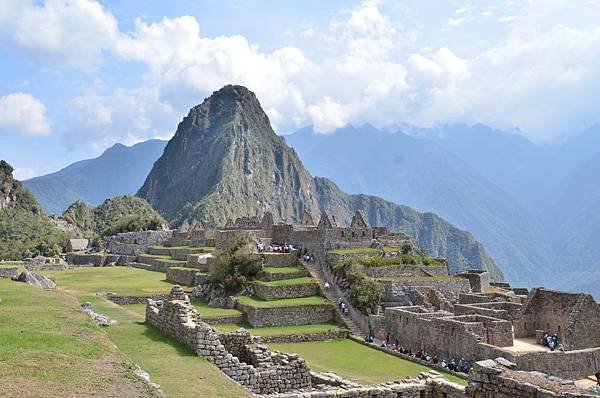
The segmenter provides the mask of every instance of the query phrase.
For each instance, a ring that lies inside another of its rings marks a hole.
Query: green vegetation
[[[305,359],[313,370],[323,372],[332,371],[343,377],[365,384],[371,384],[402,379],[408,377],[417,377],[420,372],[430,370],[425,366],[388,354],[384,353],[351,340],[333,340],[321,342],[299,343],[268,344],[271,349],[292,353],[296,353]],[[450,375],[446,376],[449,380],[465,385],[465,380]]]
[[[375,248],[347,248],[345,249],[332,249],[328,251],[330,253],[343,255],[344,254],[378,254],[379,250]]]
[[[377,280],[373,279],[367,277],[364,271],[364,266],[352,260],[348,260],[334,266],[333,271],[337,276],[347,281],[350,287],[350,302],[355,308],[366,314],[371,313],[376,313],[383,294],[384,288],[383,284]]]
[[[236,299],[242,304],[263,308],[288,307],[300,306],[305,305],[320,305],[329,304],[328,300],[323,297],[319,296],[314,296],[299,298],[287,299],[271,300],[267,301],[245,296],[240,296]]]
[[[215,251],[215,247],[209,246],[194,247],[192,246],[151,246],[150,248],[154,249],[165,250],[189,250],[191,254],[192,253],[211,253]]]
[[[239,310],[235,309],[224,308],[216,307],[209,307],[207,303],[203,301],[199,300],[194,300],[192,303],[194,307],[202,317],[206,317],[208,318],[212,317],[233,316],[238,316],[242,314]]]
[[[23,187],[21,183],[13,178],[12,174],[13,168],[4,161],[0,161],[0,203],[7,202],[7,207],[0,211],[0,259],[15,260],[21,260],[26,257],[34,257],[38,255],[52,256],[61,252],[67,241],[67,237],[65,233],[55,226],[51,219],[43,211],[31,193]]]
[[[211,282],[226,293],[234,293],[238,292],[261,271],[261,260],[260,256],[254,253],[246,241],[241,239],[229,249],[217,253],[214,263],[210,266],[209,273],[209,278]]]
[[[388,280],[399,280],[397,281],[407,280],[405,281],[414,280],[426,281],[437,280],[444,281],[456,279],[458,277],[452,276],[437,276],[433,277],[425,276],[407,276],[403,277],[390,277],[374,278],[371,279],[375,280],[379,280],[383,281]]]
[[[124,232],[147,230],[157,230],[161,228],[165,225],[164,219],[143,199],[133,196],[118,196],[113,198],[105,200],[102,204],[95,208],[91,208],[81,201],[74,202],[64,213],[62,218],[68,222],[78,227],[84,234],[87,238],[94,239],[100,236],[113,235],[117,233]]]
[[[182,344],[160,332],[156,329],[144,324],[145,305],[119,306],[100,297],[94,296],[79,296],[79,302],[88,301],[92,302],[97,311],[107,315],[118,322],[106,330],[107,335],[122,353],[136,363],[144,370],[150,374],[152,381],[159,384],[167,396],[178,397],[204,396],[221,398],[236,397],[251,397],[251,394],[222,374],[219,369],[206,360],[198,356]],[[133,311],[129,309],[133,307],[140,307]]]
[[[185,264],[188,262],[181,260],[176,260],[171,257],[173,256],[167,255],[158,255],[142,254],[138,256],[140,257],[140,259],[146,258],[159,260],[164,262],[176,264]]]
[[[21,397],[94,396],[114,397],[129,396],[150,397],[151,393],[143,383],[135,378],[128,367],[134,365],[112,346],[101,329],[89,321],[88,317],[80,309],[77,301],[63,292],[42,290],[25,284],[15,283],[9,280],[0,280],[0,289],[2,296],[0,315],[0,382],[3,397]]]
[[[403,254],[398,257],[382,257],[378,255],[376,256],[357,259],[355,261],[367,267],[382,266],[412,265],[431,266],[444,266],[443,262],[433,258],[418,256],[407,254]]]
[[[259,327],[255,328],[248,324],[219,324],[214,326],[214,328],[223,333],[232,332],[237,330],[242,327],[247,330],[253,335],[258,336],[277,336],[297,334],[306,334],[325,333],[331,330],[336,331],[344,329],[337,324],[318,324],[294,326],[285,326]]]
[[[287,286],[292,285],[311,284],[315,284],[317,283],[313,278],[309,277],[302,277],[300,278],[296,278],[280,280],[272,281],[254,281],[255,284],[259,284],[267,286]]]
[[[306,270],[300,267],[265,267],[261,270],[266,273],[279,274],[293,274],[302,272],[306,272]]]
[[[123,267],[95,267],[93,268],[77,268],[64,271],[44,271],[43,274],[55,277],[57,282],[58,286],[70,292],[80,295],[80,294],[93,295],[97,292],[104,291],[119,294],[136,296],[160,294],[164,294],[169,292],[173,284],[165,280],[165,273],[155,272],[135,268]]]

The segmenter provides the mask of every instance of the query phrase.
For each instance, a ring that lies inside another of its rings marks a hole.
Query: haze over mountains
[[[382,131],[368,124],[360,127],[347,126],[328,135],[314,134],[309,127],[285,137],[311,174],[331,178],[340,188],[323,179],[314,180],[280,138],[268,139],[278,149],[264,158],[261,141],[243,134],[243,129],[226,134],[228,142],[245,143],[235,150],[225,142],[206,136],[199,141],[180,138],[170,145],[188,149],[190,156],[178,159],[185,152],[165,150],[166,158],[197,171],[201,169],[213,177],[219,187],[216,191],[184,172],[168,183],[186,201],[163,205],[163,211],[176,220],[187,215],[177,213],[183,208],[192,214],[224,199],[224,193],[239,189],[248,194],[238,208],[248,212],[263,189],[256,189],[257,169],[267,170],[270,177],[262,182],[281,181],[291,182],[289,196],[273,195],[267,200],[284,216],[298,216],[296,192],[305,192],[299,201],[311,208],[323,208],[324,202],[319,200],[319,191],[335,191],[343,210],[338,216],[358,208],[373,209],[369,217],[377,223],[384,221],[418,234],[414,223],[403,224],[384,211],[386,202],[363,195],[348,195],[342,192],[370,194],[423,211],[432,211],[459,227],[473,233],[513,284],[542,285],[569,290],[585,290],[600,295],[600,226],[600,127],[596,126],[560,145],[543,146],[532,143],[521,136],[480,125],[469,126],[458,124],[423,129],[407,126]],[[144,154],[119,146],[110,149],[99,158],[76,163],[56,173],[26,181],[25,185],[34,193],[44,208],[54,213],[60,213],[77,198],[94,205],[110,196],[136,193],[166,143],[155,140],[132,148],[153,147]],[[151,192],[152,181],[161,181],[159,166],[140,193],[155,201],[166,193]],[[192,144],[210,148],[202,159],[187,147]],[[67,189],[41,190],[48,178],[55,179],[46,185],[57,188],[56,181],[61,181]],[[202,203],[194,200],[200,191],[213,195]],[[98,170],[85,184],[73,183],[90,174],[88,170]],[[271,131],[267,121],[256,119],[261,131]],[[126,162],[116,162],[110,152],[121,152]],[[226,213],[222,208],[208,212],[222,219]],[[221,164],[219,171],[202,169]],[[252,164],[254,159],[263,159],[266,163]],[[139,155],[141,163],[129,163]],[[247,181],[238,187],[236,180]],[[189,119],[199,118],[191,112]]]

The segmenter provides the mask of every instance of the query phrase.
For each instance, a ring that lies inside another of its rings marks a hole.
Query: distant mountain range
[[[150,140],[128,147],[121,144],[116,144],[107,150],[99,157],[74,163],[54,173],[23,181],[23,185],[32,192],[46,212],[53,215],[60,215],[73,203],[80,200],[93,207],[97,206],[110,197],[121,195],[133,195],[141,187],[153,164],[163,152],[166,142],[161,140]]]

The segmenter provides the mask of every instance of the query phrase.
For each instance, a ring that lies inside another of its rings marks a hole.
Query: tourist
[[[454,371],[456,367],[456,363],[455,363],[454,359],[453,360],[452,358],[448,364],[448,369],[451,369],[449,370]]]
[[[432,362],[435,366],[436,365],[438,364],[438,360],[437,356],[434,355],[432,358]]]
[[[441,367],[443,368],[447,368],[447,364],[445,360],[442,360],[440,364]]]
[[[325,282],[324,287],[326,291],[329,291],[330,287],[330,286],[329,282]]]
[[[549,337],[550,337],[548,333],[545,333],[542,339],[542,345],[545,346],[549,346]]]
[[[600,386],[600,370],[599,370],[595,373],[596,381],[597,385]]]
[[[565,352],[565,349],[563,344],[562,343],[558,345],[558,348],[559,352]]]

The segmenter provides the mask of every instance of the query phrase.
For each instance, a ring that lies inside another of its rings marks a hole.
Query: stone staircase
[[[303,262],[304,267],[308,270],[313,279],[317,280],[320,286],[321,294],[329,300],[334,305],[337,317],[350,331],[352,335],[360,338],[364,337],[365,333],[352,319],[349,315],[343,314],[338,305],[340,297],[345,303],[347,300],[336,285],[333,280],[328,280],[320,267],[314,262]],[[324,288],[327,281],[330,285],[329,289]]]

